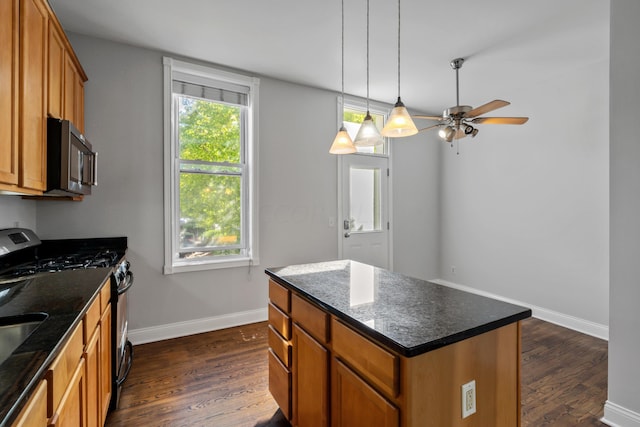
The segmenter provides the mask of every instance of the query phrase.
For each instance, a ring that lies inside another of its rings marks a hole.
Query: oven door
[[[126,379],[132,366],[133,356],[133,347],[131,343],[128,339],[128,292],[133,283],[134,277],[132,271],[127,271],[123,280],[118,284],[114,278],[113,298],[117,298],[114,315],[112,322],[113,326],[113,350],[112,354],[113,358],[112,366],[113,378],[113,384],[111,408],[117,409],[122,389],[122,385]]]

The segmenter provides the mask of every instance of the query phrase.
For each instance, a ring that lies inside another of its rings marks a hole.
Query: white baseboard
[[[128,335],[130,341],[135,345],[164,340],[201,333],[258,322],[266,321],[268,317],[268,312],[265,304],[265,308],[200,319],[131,330]]]
[[[608,326],[600,324],[534,305],[521,301],[511,299],[456,283],[441,279],[433,279],[432,282],[453,288],[480,295],[510,303],[531,308],[533,317],[571,329],[576,331],[602,339],[608,340],[609,332]]]
[[[604,423],[612,427],[640,427],[640,414],[627,409],[608,400],[607,400],[604,407],[604,417],[600,420]]]

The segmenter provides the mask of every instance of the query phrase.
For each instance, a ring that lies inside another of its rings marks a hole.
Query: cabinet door
[[[102,419],[100,425],[104,425],[109,407],[112,393],[111,355],[111,305],[109,304],[103,313],[100,320],[100,334],[101,334],[99,350],[100,354],[99,368],[100,372],[100,388],[101,386],[100,397],[101,407],[100,411]],[[110,287],[109,282],[107,282],[106,287]]]
[[[64,105],[63,118],[71,121],[75,126],[76,122],[75,112],[76,114],[75,101],[76,77],[75,66],[70,55],[65,55],[64,90]]]
[[[399,427],[399,411],[381,395],[340,361],[334,358],[333,362],[332,427],[368,427],[372,426],[387,427]]]
[[[2,0],[0,4],[0,154],[0,182],[7,184],[18,184],[18,103],[19,63],[19,7],[18,0]]]
[[[49,25],[48,52],[48,112],[49,116],[57,118],[63,118],[63,101],[64,95],[63,90],[65,62],[65,51],[63,37],[59,32],[55,25]]]
[[[20,145],[19,182],[20,187],[43,191],[46,187],[46,122],[47,50],[47,35],[48,13],[47,8],[43,0],[22,0],[20,10],[20,61],[21,65],[19,147]]]
[[[328,427],[328,386],[329,382],[328,357],[328,351],[320,344],[297,325],[293,326],[293,390],[294,426],[307,427]]]
[[[24,408],[12,426],[13,427],[47,427],[47,380],[42,380]]]
[[[100,412],[101,403],[100,402],[100,391],[99,358],[99,350],[100,328],[99,325],[94,331],[85,348],[86,379],[87,397],[86,411],[87,413],[87,427],[97,427],[101,425],[102,418]]]
[[[57,410],[54,414],[50,422],[50,427],[64,427],[68,426],[81,427],[86,426],[86,389],[85,366],[85,360],[80,358],[80,362],[62,398]]]

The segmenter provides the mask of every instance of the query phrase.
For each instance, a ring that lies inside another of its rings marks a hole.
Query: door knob
[[[347,238],[351,237],[350,236],[350,232],[348,231],[344,233],[344,237]]]

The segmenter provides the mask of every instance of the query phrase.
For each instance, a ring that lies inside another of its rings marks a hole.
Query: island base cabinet
[[[372,426],[385,427],[399,427],[399,410],[340,361],[334,358],[332,365],[332,427],[368,427]]]
[[[329,423],[328,417],[329,377],[329,351],[319,343],[296,324],[293,328],[293,406],[294,410],[293,417],[293,427],[328,427]]]
[[[404,391],[405,409],[402,413],[402,426],[438,427],[509,427],[520,426],[520,323],[517,322],[423,354],[412,358],[402,358],[401,363],[402,381],[406,386]],[[476,413],[462,419],[461,396],[461,386],[473,380],[476,384]]]
[[[290,372],[275,355],[272,350],[268,350],[269,366],[269,390],[287,420],[291,420],[291,374]]]

